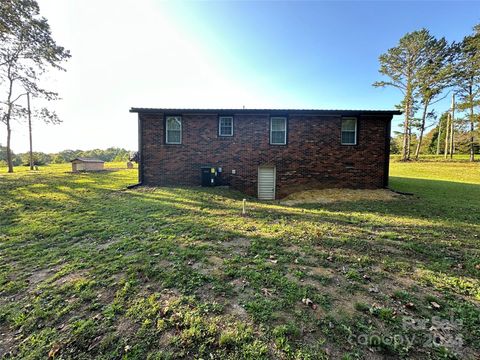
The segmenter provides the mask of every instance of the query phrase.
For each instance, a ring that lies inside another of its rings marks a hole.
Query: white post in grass
[[[245,216],[246,214],[246,199],[243,199],[242,211],[242,215]]]

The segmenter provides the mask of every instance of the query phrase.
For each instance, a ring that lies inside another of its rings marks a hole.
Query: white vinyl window
[[[229,116],[221,116],[223,117],[219,117],[219,136],[233,136],[233,117]]]
[[[182,127],[182,120],[181,116],[167,116],[166,119],[166,143],[169,144],[181,144],[182,136],[181,137]]]
[[[341,135],[341,144],[344,145],[356,145],[357,143],[357,119],[355,118],[343,118],[342,120]]]
[[[270,120],[270,144],[279,145],[284,145],[286,144],[287,134],[287,125],[286,127],[287,119],[284,117],[272,117]]]

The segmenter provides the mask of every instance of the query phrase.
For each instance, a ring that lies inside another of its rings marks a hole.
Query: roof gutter
[[[181,113],[196,114],[262,114],[284,114],[288,113],[302,115],[332,115],[349,116],[370,115],[374,116],[377,115],[381,116],[390,115],[400,115],[403,113],[398,110],[332,110],[310,109],[204,109],[172,108],[139,108],[133,107],[129,110],[131,113],[154,114],[162,113],[165,114],[177,114]]]

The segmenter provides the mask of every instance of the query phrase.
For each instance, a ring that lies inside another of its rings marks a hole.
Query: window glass
[[[271,119],[272,123],[272,131],[284,131],[285,129],[285,118],[273,118]]]
[[[170,116],[166,118],[166,143],[171,144],[180,144],[181,142],[181,117],[177,116]]]
[[[233,136],[233,117],[220,117],[219,122],[219,135],[222,136]]]
[[[342,144],[355,144],[355,132],[342,132]]]
[[[355,131],[356,127],[356,119],[343,119],[342,124],[342,130],[345,131]]]
[[[272,117],[271,120],[270,142],[272,144],[282,144],[280,145],[286,144],[286,118],[280,117]]]
[[[357,131],[357,119],[353,118],[348,118],[346,119],[342,119],[341,139],[341,143],[344,145],[356,145]]]

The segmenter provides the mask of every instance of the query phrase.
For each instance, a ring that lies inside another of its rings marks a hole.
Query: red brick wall
[[[164,114],[140,114],[143,158],[143,182],[147,185],[201,185],[201,166],[223,167],[222,178],[225,183],[248,194],[256,196],[258,165],[276,165],[276,197],[281,198],[292,192],[304,189],[336,187],[355,188],[380,188],[384,186],[385,152],[387,129],[390,117],[370,116],[362,116],[358,118],[358,145],[352,146],[340,145],[341,117],[332,116],[288,115],[287,128],[287,145],[269,145],[269,114],[249,115],[234,115],[234,137],[218,137],[218,115],[182,114],[182,145],[165,144]]]

